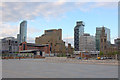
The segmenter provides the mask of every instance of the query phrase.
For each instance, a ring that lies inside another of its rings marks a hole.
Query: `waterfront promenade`
[[[22,60],[14,59],[10,59],[8,60],[2,60],[2,77],[5,78],[117,78],[118,76],[118,66],[116,65],[112,65],[108,64],[110,65],[98,64],[84,64],[86,63],[82,64],[71,63],[59,62],[60,63],[52,62],[48,62],[47,60],[43,59],[20,59]]]

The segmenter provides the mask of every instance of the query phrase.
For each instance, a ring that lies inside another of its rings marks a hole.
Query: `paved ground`
[[[2,63],[2,77],[5,78],[117,78],[118,76],[118,66],[112,65],[103,65],[87,64],[80,64],[64,63],[51,63],[43,62],[37,59],[30,59],[25,60],[3,60]]]

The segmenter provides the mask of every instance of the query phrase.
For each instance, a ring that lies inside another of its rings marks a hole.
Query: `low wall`
[[[116,60],[82,60],[72,59],[68,59],[65,57],[46,57],[44,61],[44,62],[53,63],[69,63],[82,64],[80,63],[87,64],[105,64],[114,65],[118,65],[118,61]]]
[[[46,60],[67,60],[67,57],[45,57]]]

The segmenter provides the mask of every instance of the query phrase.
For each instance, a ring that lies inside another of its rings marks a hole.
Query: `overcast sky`
[[[0,5],[0,13],[2,13],[2,22],[0,22],[0,30],[0,38],[2,38],[12,36],[17,37],[17,35],[19,32],[19,25],[22,20],[27,20],[28,24],[27,28],[28,28],[27,32],[28,37],[27,41],[30,42],[34,42],[35,38],[36,37],[41,36],[44,32],[44,30],[51,29],[57,29],[61,28],[63,31],[63,40],[72,44],[73,45],[74,32],[74,28],[76,24],[76,21],[80,21],[80,20],[84,21],[85,25],[85,33],[89,33],[95,37],[96,27],[100,27],[104,26],[110,29],[111,31],[111,42],[113,43],[115,38],[117,38],[118,34],[118,3],[116,2],[63,2],[59,1],[57,2],[5,2],[1,4]]]

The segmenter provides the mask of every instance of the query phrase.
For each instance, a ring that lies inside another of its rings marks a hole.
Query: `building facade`
[[[73,54],[74,49],[72,47],[70,43],[68,43],[68,45],[66,53]]]
[[[17,34],[17,38],[19,43],[26,42],[27,40],[27,21],[22,21],[20,24],[20,32],[21,33]]]
[[[107,41],[107,34],[105,33],[105,29],[106,28],[102,27],[102,31],[100,37],[100,51],[105,53],[106,55],[108,46]]]
[[[97,27],[96,30],[96,50],[99,51],[100,51],[100,38],[102,31],[102,27]],[[104,26],[105,32],[105,33],[107,36],[107,41],[110,45],[110,39],[111,41],[110,36],[110,29],[109,29],[105,27]]]
[[[20,42],[20,34],[17,34],[17,40],[19,44]]]
[[[120,38],[116,38],[118,39],[115,39],[115,44],[118,48],[118,52],[120,53]]]
[[[91,35],[86,33],[82,35],[81,34],[80,41],[80,45],[79,43],[80,47],[79,50],[82,51],[96,51],[95,38],[94,36],[89,36]]]
[[[16,39],[13,37],[6,37],[8,38],[1,39],[2,47],[2,53],[13,53],[18,52],[19,49],[17,39]]]
[[[47,54],[51,53],[50,52],[50,45],[48,44],[44,44],[44,45],[32,43],[22,42],[21,44],[20,42],[19,48],[19,52],[24,52],[29,51],[27,52],[32,51],[37,51],[35,50],[43,52]]]
[[[35,42],[37,44],[48,44],[52,46],[50,46],[51,50],[51,53],[65,53],[66,50],[65,43],[62,39],[62,29],[57,29],[59,30],[55,29],[50,29],[52,30],[45,30],[44,34],[42,36],[36,37]]]
[[[76,25],[74,29],[74,49],[75,51],[79,51],[80,47],[79,43],[80,41],[80,36],[84,34],[84,26],[85,26],[83,22],[84,21],[78,21],[80,22],[76,22]]]
[[[102,27],[102,32],[100,38],[100,51],[104,53],[104,55],[109,55],[109,53],[112,53],[117,52],[118,48],[116,44],[109,44],[107,40],[107,34],[105,33],[105,29],[106,28]]]

